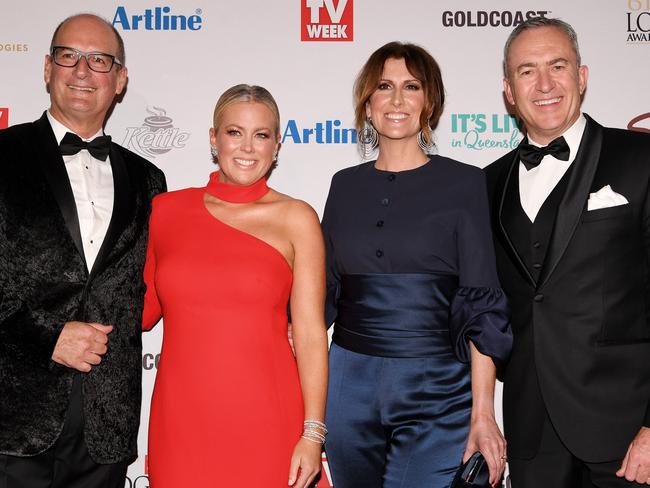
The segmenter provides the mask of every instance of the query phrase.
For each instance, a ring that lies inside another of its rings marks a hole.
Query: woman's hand
[[[463,458],[463,462],[467,461],[475,451],[480,451],[486,460],[489,469],[490,475],[489,481],[492,486],[496,486],[500,479],[504,471],[506,462],[506,442],[498,427],[493,415],[483,415],[472,418],[467,445]]]
[[[295,488],[307,488],[318,474],[321,472],[321,461],[322,445],[318,443],[302,438],[296,444],[291,460],[288,485]]]

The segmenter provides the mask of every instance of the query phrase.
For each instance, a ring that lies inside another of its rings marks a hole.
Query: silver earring
[[[360,134],[359,138],[362,156],[366,159],[370,159],[370,158],[378,147],[378,132],[371,123],[370,119],[367,119],[364,124],[364,127]]]
[[[419,146],[425,154],[429,155],[434,154],[436,147],[435,143],[433,141],[433,132],[429,126],[427,126],[427,131],[428,133],[426,138],[424,130],[420,130],[417,136],[417,141]]]
[[[214,159],[217,159],[218,155],[218,154],[217,150],[215,146],[211,145],[210,148],[211,154]]]
[[[275,152],[273,156],[272,162],[273,164],[277,164],[278,160],[278,152]]]

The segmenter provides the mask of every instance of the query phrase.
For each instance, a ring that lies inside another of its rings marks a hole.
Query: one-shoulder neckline
[[[230,230],[243,235],[260,243],[271,250],[285,265],[291,276],[293,276],[293,269],[284,255],[276,248],[273,245],[258,237],[234,226],[229,224],[218,218],[210,212],[205,203],[205,195],[208,194],[205,188],[200,188],[198,193],[200,197],[200,204],[206,216],[220,225]]]

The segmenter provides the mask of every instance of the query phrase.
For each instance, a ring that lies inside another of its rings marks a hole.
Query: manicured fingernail
[[[289,486],[292,486],[294,484],[294,480],[290,478],[288,482]]]

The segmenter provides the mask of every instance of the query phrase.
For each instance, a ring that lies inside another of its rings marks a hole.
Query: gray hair
[[[515,39],[525,31],[531,29],[543,27],[554,27],[559,29],[564,32],[571,43],[576,56],[577,66],[581,66],[581,59],[578,42],[578,38],[577,34],[571,25],[557,18],[534,17],[525,21],[514,28],[507,39],[504,47],[503,70],[505,78],[508,78],[508,58],[511,46]]]

